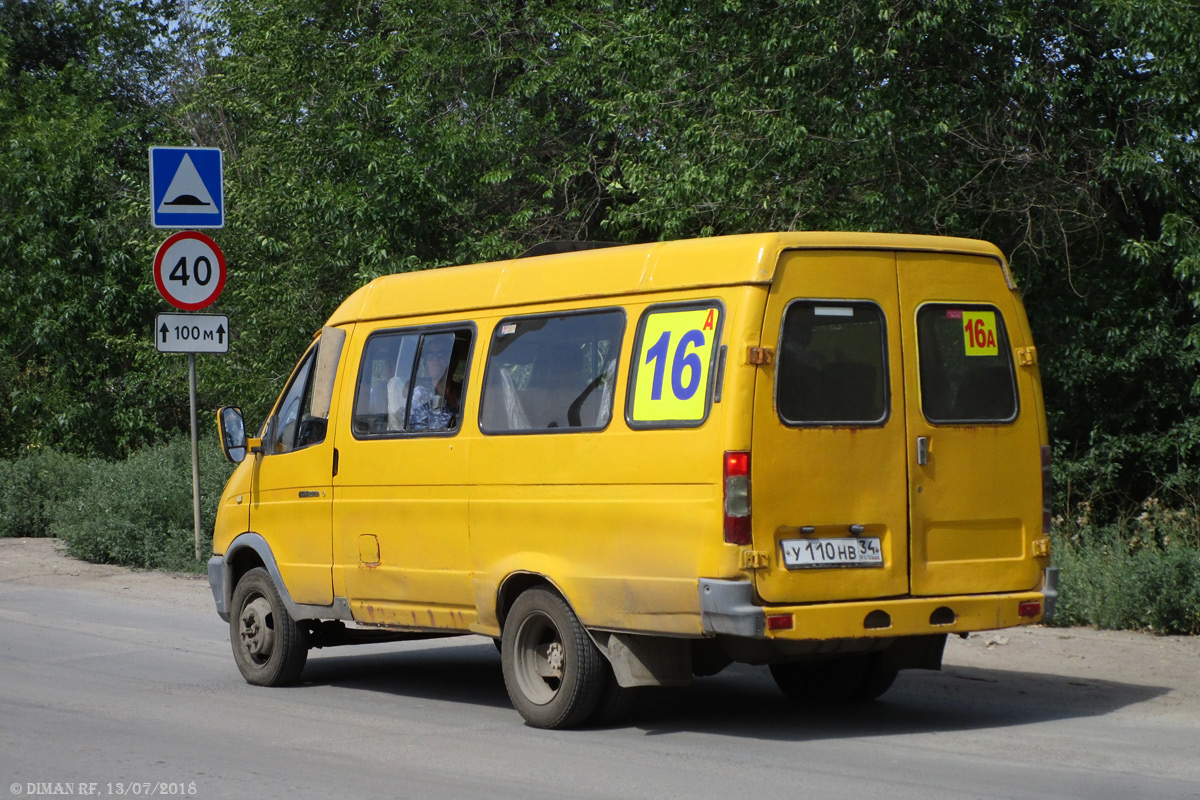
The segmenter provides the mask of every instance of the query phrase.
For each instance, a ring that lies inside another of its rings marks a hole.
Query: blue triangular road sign
[[[157,228],[219,228],[224,226],[222,155],[219,148],[171,147],[151,147],[150,153],[151,205],[153,226]]]

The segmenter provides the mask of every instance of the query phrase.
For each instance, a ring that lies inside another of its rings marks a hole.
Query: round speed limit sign
[[[160,294],[171,304],[177,308],[190,311],[202,309],[216,301],[224,286],[226,275],[226,265],[222,251],[210,237],[194,231],[183,231],[168,238],[158,250],[154,262],[154,279]]]

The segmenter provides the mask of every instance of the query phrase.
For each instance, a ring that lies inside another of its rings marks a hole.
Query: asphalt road
[[[508,703],[492,642],[477,638],[314,651],[299,687],[259,689],[243,683],[230,656],[226,627],[214,613],[206,581],[80,565],[47,553],[47,544],[0,540],[0,798],[58,793],[215,798],[816,798],[921,798],[1200,798],[1200,645],[1193,639],[1034,628],[951,640],[943,672],[909,672],[877,703],[816,714],[804,714],[785,703],[764,669],[736,667],[686,688],[643,695],[633,721],[605,729],[554,732],[529,729]]]

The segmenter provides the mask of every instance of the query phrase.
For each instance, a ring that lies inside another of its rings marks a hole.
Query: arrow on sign
[[[162,337],[162,342],[165,344],[169,330],[168,326],[164,323],[159,331]]]
[[[219,344],[223,344],[224,336],[226,332],[224,325],[222,325],[216,329]]]

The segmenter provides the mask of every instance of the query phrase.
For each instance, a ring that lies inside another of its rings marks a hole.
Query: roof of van
[[[997,258],[1007,274],[1007,265],[1000,251],[990,243],[971,239],[893,234],[837,232],[788,232],[726,236],[632,245],[403,273],[382,277],[355,291],[336,310],[327,324],[336,325],[361,320],[453,312],[691,288],[770,283],[782,251],[819,248],[909,250],[971,254]]]

